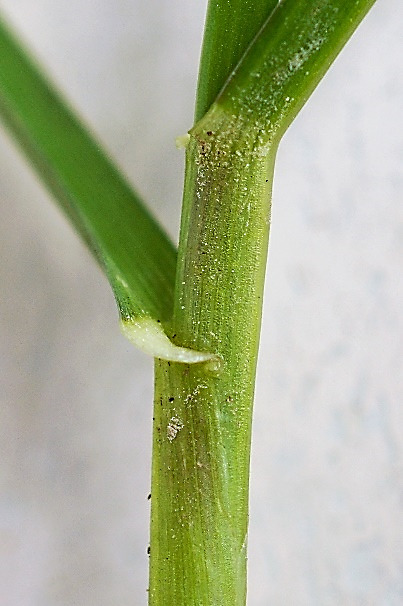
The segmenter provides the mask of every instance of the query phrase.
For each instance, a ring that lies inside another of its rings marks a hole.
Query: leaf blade
[[[280,1],[226,83],[213,106],[216,111],[223,110],[227,114],[242,119],[255,134],[267,142],[278,141],[313,91],[342,48],[376,0],[284,0]]]
[[[0,116],[49,190],[54,194],[63,209],[95,256],[107,275],[117,300],[122,318],[129,319],[134,317],[148,315],[156,319],[167,319],[171,316],[176,262],[176,250],[166,235],[144,206],[139,197],[131,188],[102,150],[99,145],[41,73],[0,19]]]
[[[210,0],[208,5],[200,64],[195,113],[196,121],[200,120],[207,111],[216,98],[244,53],[278,3],[278,0]]]

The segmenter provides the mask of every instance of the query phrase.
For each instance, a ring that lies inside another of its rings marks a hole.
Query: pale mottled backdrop
[[[400,606],[403,602],[402,441],[403,355],[402,286],[403,228],[403,100],[402,51],[403,5],[400,0],[380,0],[283,140],[278,159],[254,430],[250,544],[249,606]],[[152,384],[152,362],[134,349],[118,334],[116,309],[106,281],[3,130],[0,134],[1,365],[0,424],[0,604],[6,606],[138,606],[146,603],[149,470]],[[73,0],[0,0],[0,8],[14,24],[175,238],[178,226],[183,158],[172,142],[191,125],[194,90],[205,6],[203,0],[100,0],[96,2]]]

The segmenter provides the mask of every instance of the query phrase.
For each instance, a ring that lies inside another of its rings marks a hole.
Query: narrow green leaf
[[[42,75],[0,20],[0,115],[43,181],[52,192],[107,274],[117,300],[123,320],[148,315],[156,319],[166,319],[171,317],[176,259],[176,252],[173,245],[145,208],[139,198],[70,109]]]
[[[281,0],[244,56],[212,107],[207,125],[218,112],[234,121],[242,121],[251,134],[255,136],[258,145],[264,145],[280,137],[303,105],[375,0]]]
[[[200,65],[196,105],[196,121],[200,120],[212,104],[249,45],[257,34],[277,4],[279,0],[210,0],[208,6]]]

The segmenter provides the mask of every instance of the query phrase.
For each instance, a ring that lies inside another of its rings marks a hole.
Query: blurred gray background
[[[402,51],[403,5],[400,0],[379,0],[283,140],[278,156],[253,440],[249,566],[249,606],[401,606],[403,602],[402,443],[403,350],[402,291],[403,100]],[[152,379],[152,361],[133,349],[119,333],[114,301],[104,277],[2,128],[0,132],[0,244],[1,256],[0,341],[0,605],[8,606],[131,606],[146,604]],[[0,0],[0,7],[162,221],[175,240],[178,229],[184,155],[174,148],[174,138],[191,127],[197,68],[206,1],[202,0],[89,0]]]

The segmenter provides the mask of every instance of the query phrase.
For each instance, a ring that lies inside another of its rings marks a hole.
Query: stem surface
[[[187,152],[185,186],[175,310],[171,338],[180,345],[218,354],[222,358],[221,369],[212,369],[208,363],[193,366],[156,361],[156,395],[154,413],[154,443],[152,477],[150,605],[186,606],[242,606],[246,598],[246,550],[248,515],[248,486],[252,408],[269,228],[270,200],[275,144],[268,153],[259,146],[259,140],[245,133],[242,122],[219,111],[211,113],[192,130]]]

